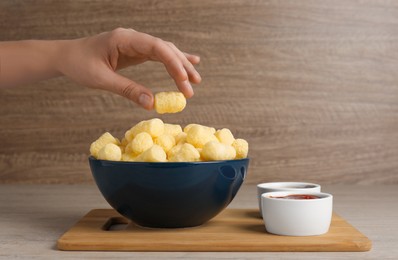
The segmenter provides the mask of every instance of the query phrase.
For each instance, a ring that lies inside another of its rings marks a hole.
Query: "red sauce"
[[[273,197],[271,196],[270,198],[287,199],[294,199],[299,200],[299,199],[303,200],[314,199],[319,199],[320,197],[314,195],[304,194],[294,194],[285,196],[277,197]]]

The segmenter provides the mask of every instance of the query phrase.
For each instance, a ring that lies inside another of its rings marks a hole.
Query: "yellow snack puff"
[[[195,147],[190,144],[186,143],[184,144],[183,144],[177,153],[169,159],[170,162],[189,162],[198,161],[200,158],[200,154],[196,149]]]
[[[236,159],[239,159],[246,158],[248,154],[249,146],[247,141],[243,139],[237,139],[232,143],[232,147],[235,149],[236,153]]]
[[[207,142],[212,141],[217,141],[218,143],[218,140],[214,135],[211,130],[207,127],[204,127],[200,125],[194,125],[188,130],[186,141],[191,144],[197,148],[202,148]]]
[[[231,160],[235,159],[236,155],[236,151],[231,145],[227,145],[223,144],[225,145],[227,156],[226,154],[227,159],[225,160]]]
[[[127,162],[134,162],[136,160],[136,156],[135,156],[131,153],[123,153],[122,156],[121,160]]]
[[[153,118],[155,119],[145,120],[147,121],[142,121],[136,125],[132,128],[131,127],[131,132],[134,137],[140,133],[145,132],[149,134],[154,138],[159,136],[163,134],[164,132],[164,125],[163,121],[157,118]]]
[[[165,151],[159,146],[157,145],[153,145],[153,146],[138,156],[137,156],[135,161],[140,162],[166,162],[167,160]]]
[[[160,92],[156,94],[155,93],[154,106],[154,107],[157,113],[161,114],[168,113],[176,113],[180,112],[185,108],[186,104],[186,100],[184,96],[181,92]]]
[[[167,153],[167,158],[169,159],[175,155],[177,153],[178,153],[182,146],[182,144],[178,144],[176,145],[170,149]]]
[[[183,130],[183,132],[188,133],[188,132],[190,129],[192,127],[196,125],[200,125],[198,124],[189,124],[185,126]]]
[[[234,148],[232,146],[224,144],[217,142],[212,141],[207,143],[206,143],[202,150],[201,157],[202,155],[203,159],[211,161],[212,160],[231,160],[235,158],[236,156],[236,152]]]
[[[203,127],[207,129],[213,134],[217,131],[216,130],[215,128],[202,125],[198,124],[189,124],[186,126],[185,127],[183,131],[186,133],[188,133],[190,129],[194,126],[199,126]]]
[[[96,158],[98,157],[98,152],[106,145],[110,143],[112,143],[118,145],[120,144],[119,140],[114,137],[108,132],[107,132],[103,134],[100,137],[90,145],[90,154]]]
[[[199,152],[200,156],[199,160],[197,161],[205,161],[205,160],[202,155],[202,152],[203,148],[197,148],[195,149]]]
[[[128,141],[130,137],[130,141],[134,139],[134,135],[135,136],[140,133],[145,131],[142,128],[143,123],[144,125],[145,120],[143,120],[134,125],[130,130],[127,130],[126,134],[124,136]]]
[[[176,137],[175,135],[175,140],[177,144],[182,144],[186,142],[186,140],[187,134],[184,132],[179,133]]]
[[[220,142],[221,143],[229,145],[232,145],[235,139],[232,133],[229,129],[225,128],[222,129],[217,131],[216,131],[215,135]]]
[[[142,128],[142,126],[145,121],[140,121],[140,122],[133,126],[128,130],[125,133],[125,137],[129,143],[130,142],[131,142],[137,134],[143,131]]]
[[[111,143],[107,143],[98,153],[98,159],[102,160],[119,161],[121,160],[122,154],[120,149],[118,145]]]
[[[142,132],[138,134],[134,137],[134,138],[126,147],[126,152],[130,152],[136,154],[140,154],[152,147],[154,143],[153,142],[151,135],[146,132]]]
[[[175,137],[179,134],[182,133],[182,129],[180,125],[176,124],[171,124],[165,123],[164,126],[164,134],[173,135],[171,136]]]
[[[176,144],[175,139],[172,135],[164,134],[160,136],[159,135],[156,139],[155,137],[154,143],[162,147],[166,153]]]
[[[211,127],[203,126],[208,129],[209,129],[209,131],[213,134],[215,134],[216,130],[215,128]]]
[[[132,141],[134,137],[132,129],[128,130],[125,132],[125,137],[122,139],[126,140],[127,141],[124,141],[128,143]]]

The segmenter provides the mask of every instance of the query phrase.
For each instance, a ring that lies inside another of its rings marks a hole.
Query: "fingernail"
[[[150,96],[144,93],[140,95],[138,101],[140,105],[146,108],[150,108],[152,104],[152,101]]]
[[[200,56],[195,55],[196,59],[196,62],[199,63],[200,61]]]

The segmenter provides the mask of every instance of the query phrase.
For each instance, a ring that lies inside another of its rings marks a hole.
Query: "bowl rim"
[[[286,182],[266,182],[257,184],[257,188],[262,189],[274,189],[278,191],[302,191],[314,189],[318,188],[322,188],[320,184],[307,182],[288,181]],[[301,187],[295,188],[287,187],[290,185],[307,185],[312,187]]]
[[[241,162],[250,161],[250,158],[248,157],[240,159],[228,160],[208,161],[188,162],[135,162],[117,161],[103,160],[97,159],[91,155],[88,157],[89,161],[96,161],[109,164],[122,165],[157,165],[157,166],[161,165],[165,165],[169,166],[176,165],[180,166],[183,165],[202,165],[215,164],[219,164],[237,162]]]
[[[274,192],[270,192],[264,193],[261,195],[262,201],[265,200],[278,201],[278,203],[310,203],[316,201],[333,199],[333,195],[329,193],[322,192],[318,192],[288,191],[278,191]],[[283,199],[271,197],[272,196],[284,196],[293,195],[297,195],[300,194],[320,196],[322,196],[321,197],[314,199],[309,199],[311,200],[305,199]]]

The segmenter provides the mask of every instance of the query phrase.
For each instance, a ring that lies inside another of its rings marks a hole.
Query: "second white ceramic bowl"
[[[272,192],[263,194],[261,199],[262,201],[263,217],[266,229],[270,233],[279,235],[294,236],[307,236],[320,235],[328,232],[331,223],[333,203],[333,196],[327,193],[311,192],[301,193],[303,192]],[[293,194],[300,194],[313,195],[319,197],[315,199],[292,199],[278,198]]]

